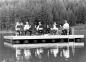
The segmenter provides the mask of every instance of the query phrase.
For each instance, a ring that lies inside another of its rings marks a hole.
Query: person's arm
[[[15,30],[20,30],[19,25],[20,24],[16,24],[15,26]]]
[[[24,24],[24,32],[26,30],[26,26]]]
[[[68,29],[70,29],[70,25],[68,23]]]
[[[29,25],[29,28],[31,28],[31,25]]]
[[[37,28],[36,24],[35,27],[36,28]]]
[[[38,30],[39,28],[39,24],[36,29]]]
[[[63,31],[65,28],[65,23],[62,28]]]
[[[17,30],[17,25],[15,25],[15,30]]]

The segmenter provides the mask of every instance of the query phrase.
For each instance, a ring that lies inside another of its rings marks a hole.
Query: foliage
[[[5,1],[1,1],[0,4],[0,25],[2,29],[7,29],[5,30],[9,29],[13,29],[16,21],[20,21],[24,23],[27,21],[30,21],[28,22],[32,25],[38,24],[38,23],[40,20],[45,27],[47,24],[48,24],[52,26],[52,25],[55,21],[59,26],[59,24],[63,24],[65,19],[68,20],[69,24],[72,26],[76,24],[82,23],[84,24],[86,23],[85,19],[86,21],[86,0],[3,0]]]

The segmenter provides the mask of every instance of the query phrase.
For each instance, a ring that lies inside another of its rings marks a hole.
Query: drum
[[[65,29],[63,30],[62,31],[62,35],[67,35],[67,30]]]
[[[47,28],[46,32],[47,30],[47,34],[50,33],[50,28]]]
[[[55,36],[57,31],[55,30],[54,30],[52,32]]]
[[[38,30],[38,34],[41,35],[43,34],[43,30]]]

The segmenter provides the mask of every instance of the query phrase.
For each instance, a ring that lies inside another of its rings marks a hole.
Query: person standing
[[[63,30],[64,34],[68,35],[69,33],[69,25],[67,21],[68,20],[65,20],[65,24],[63,26]]]

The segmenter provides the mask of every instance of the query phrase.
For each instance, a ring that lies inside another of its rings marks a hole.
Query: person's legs
[[[54,36],[56,33],[56,31],[54,30],[52,32]]]
[[[27,30],[24,31],[24,32],[26,36]]]
[[[42,30],[40,30],[40,34],[42,35]]]
[[[40,30],[37,31],[38,35],[40,35]]]
[[[65,29],[65,35],[67,35],[67,29]]]
[[[32,31],[30,30],[28,30],[30,35],[32,35]]]
[[[22,35],[22,30],[20,30],[20,35]]]
[[[28,30],[27,30],[24,31],[26,36],[28,34]]]
[[[31,35],[31,31],[29,30],[27,30],[26,33],[27,35]]]
[[[48,33],[47,31],[48,35],[50,32],[50,28],[48,28]]]
[[[67,35],[67,30],[65,29],[63,30],[62,31],[62,35]]]
[[[18,30],[16,30],[16,35],[20,35],[20,31]]]
[[[42,35],[42,30],[40,30],[38,31],[39,35]]]
[[[40,35],[40,30],[38,30],[38,34]]]
[[[67,29],[67,35],[69,35],[69,29]]]
[[[44,33],[44,31],[42,29],[41,32],[42,36]]]

